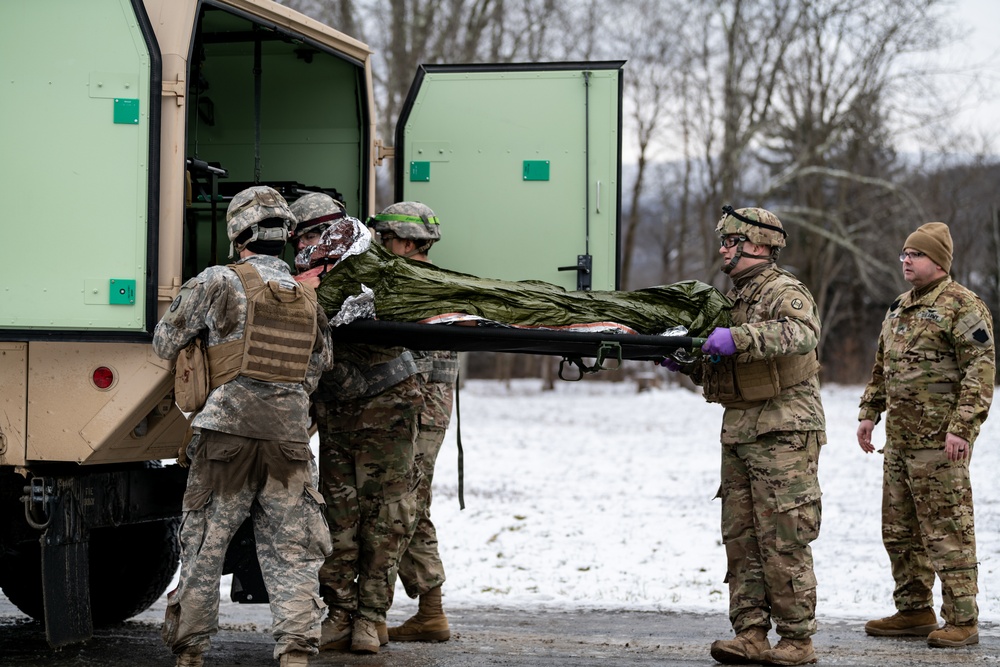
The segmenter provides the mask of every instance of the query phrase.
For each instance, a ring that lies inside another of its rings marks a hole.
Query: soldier
[[[415,448],[415,463],[421,474],[417,490],[416,522],[399,562],[398,575],[408,595],[419,600],[418,612],[401,625],[387,629],[389,638],[398,641],[444,641],[450,638],[450,630],[442,605],[442,585],[446,579],[439,551],[436,531],[430,516],[434,468],[450,419],[458,370],[457,353],[448,351],[422,352],[412,351],[418,367],[424,406],[419,416],[419,428]],[[429,262],[428,250],[440,237],[440,223],[431,208],[418,202],[402,202],[391,205],[369,220],[386,248],[398,255],[418,261]]]
[[[316,245],[323,232],[333,223],[345,217],[345,212],[341,203],[335,199],[324,193],[309,193],[301,197],[292,203],[290,207],[298,222],[294,230],[294,239],[299,251],[309,246]]]
[[[331,359],[327,319],[312,290],[294,282],[286,264],[278,258],[296,221],[283,198],[270,187],[256,186],[238,193],[231,202],[227,214],[227,233],[240,260],[230,266],[211,266],[186,283],[154,331],[153,346],[157,356],[172,360],[196,335],[206,338],[211,386],[205,406],[194,417],[195,436],[187,450],[191,464],[183,502],[184,518],[181,532],[182,564],[178,588],[169,594],[162,637],[176,655],[178,667],[199,667],[218,626],[219,580],[228,543],[247,515],[253,518],[258,556],[271,604],[276,657],[282,667],[308,664],[308,656],[317,653],[323,604],[318,595],[317,573],[332,545],[323,513],[323,498],[315,487],[316,470],[309,444],[308,422],[309,396]]]
[[[820,447],[826,443],[824,414],[819,391],[817,348],[821,326],[814,300],[802,282],[774,264],[780,248],[785,246],[786,233],[775,214],[760,208],[734,209],[727,205],[716,229],[721,239],[722,269],[733,280],[732,328],[714,328],[701,350],[712,357],[682,365],[670,358],[661,363],[670,369],[687,371],[703,387],[706,400],[723,404],[721,486],[723,539],[728,559],[727,580],[730,591],[730,619],[737,637],[712,643],[711,656],[721,663],[760,662],[781,665],[796,665],[817,662],[811,638],[815,631],[816,582],[810,544],[820,533],[821,493],[817,475]],[[772,648],[767,637],[773,618],[780,641]]]
[[[329,615],[322,625],[320,650],[349,650],[360,653],[376,653],[389,640],[384,617],[390,605],[399,559],[415,517],[415,495],[420,473],[414,466],[414,447],[423,403],[417,365],[411,353],[400,346],[390,348],[359,344],[334,344],[335,364],[322,378],[315,403],[320,439],[320,485],[327,504],[327,514],[334,550],[319,572],[321,594],[329,607]],[[353,234],[354,225],[335,224],[325,231],[319,244]],[[334,214],[333,200],[328,197],[324,207],[316,205],[315,212],[321,217]],[[300,279],[317,282],[320,277],[312,272],[303,272]],[[370,242],[370,232],[358,223],[365,244]]]
[[[994,388],[995,354],[991,315],[982,299],[950,277],[953,243],[948,226],[938,221],[922,225],[906,239],[900,258],[905,280],[914,287],[891,303],[882,325],[872,376],[861,399],[857,438],[862,451],[873,453],[872,432],[883,411],[887,413],[883,471],[882,534],[895,582],[894,598],[897,614],[866,623],[866,633],[875,636],[926,636],[930,647],[951,647],[978,644],[977,565],[972,492],[969,471],[972,446],[989,411]],[[935,573],[941,582],[943,627],[939,629],[932,605]]]

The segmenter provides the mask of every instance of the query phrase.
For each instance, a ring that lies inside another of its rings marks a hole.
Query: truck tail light
[[[116,378],[114,372],[111,368],[104,366],[100,366],[93,371],[92,378],[92,382],[97,388],[102,390],[110,388],[114,383]]]

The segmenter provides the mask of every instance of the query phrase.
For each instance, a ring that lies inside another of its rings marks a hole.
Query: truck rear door
[[[395,201],[416,200],[429,205],[441,220],[442,240],[434,246],[431,258],[438,266],[479,276],[509,280],[542,280],[573,290],[613,290],[619,288],[622,61],[578,63],[537,63],[514,65],[424,65],[419,69],[397,124],[395,143]]]
[[[35,0],[5,3],[0,13],[0,39],[5,57],[0,58],[0,140],[5,162],[0,187],[3,199],[2,288],[0,295],[0,338],[27,340],[52,336],[132,338],[145,335],[155,323],[153,273],[156,218],[155,185],[157,179],[160,94],[160,61],[155,38],[140,0],[89,0],[85,2]]]

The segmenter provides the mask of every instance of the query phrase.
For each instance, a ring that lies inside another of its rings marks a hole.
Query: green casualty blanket
[[[511,325],[532,326],[557,326],[610,321],[633,328],[640,334],[657,335],[673,327],[684,326],[690,336],[704,337],[716,326],[728,326],[731,301],[713,287],[695,280],[632,291],[569,292],[559,286],[539,281],[506,281],[477,277],[398,257],[374,243],[367,251],[340,261],[323,276],[317,292],[320,303],[331,317],[338,313],[346,298],[360,294],[362,283],[373,291],[377,319],[399,322],[415,322],[446,313],[464,313]]]

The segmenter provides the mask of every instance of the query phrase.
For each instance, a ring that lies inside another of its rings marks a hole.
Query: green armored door
[[[541,280],[571,289],[613,290],[619,288],[622,61],[582,63],[537,63],[518,65],[423,65],[417,73],[395,130],[396,200],[418,200],[430,206],[440,218],[442,240],[434,246],[430,257],[436,265],[479,276],[509,280]]]
[[[0,338],[43,339],[54,334],[66,337],[140,337],[155,324],[155,289],[152,278],[155,249],[150,239],[156,228],[156,199],[160,90],[160,53],[141,0],[34,0],[0,2],[0,79],[3,87],[0,96],[0,194],[3,200],[0,270],[4,287],[0,296]]]

